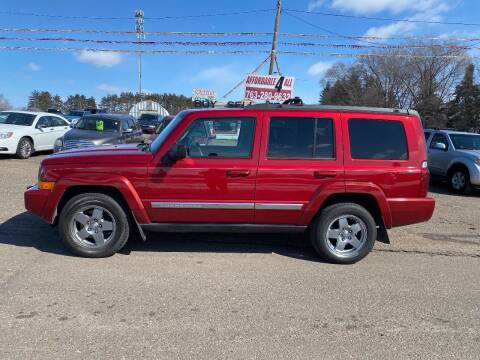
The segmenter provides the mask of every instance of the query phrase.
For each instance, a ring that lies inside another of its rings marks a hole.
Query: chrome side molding
[[[253,209],[260,210],[302,210],[303,204],[299,203],[255,203],[249,202],[245,203],[239,202],[152,202],[151,204],[152,208],[175,209],[222,209],[253,210]]]

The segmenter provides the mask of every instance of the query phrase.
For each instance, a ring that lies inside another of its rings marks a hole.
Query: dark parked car
[[[148,134],[154,134],[157,127],[161,124],[163,116],[162,115],[154,114],[142,114],[138,120],[141,126],[143,133]]]
[[[65,150],[89,147],[101,145],[112,145],[128,143],[138,143],[143,140],[143,136],[140,125],[134,118],[124,115],[99,114],[83,116],[78,122],[75,127],[56,140],[54,150],[56,152]]]

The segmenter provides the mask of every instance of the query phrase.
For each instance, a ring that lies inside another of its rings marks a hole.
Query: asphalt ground
[[[390,230],[391,245],[378,244],[369,256],[355,265],[341,266],[320,262],[302,235],[155,234],[145,243],[131,241],[121,253],[106,259],[85,259],[71,256],[62,245],[56,230],[24,210],[23,195],[26,186],[36,181],[39,162],[46,155],[37,155],[26,161],[0,156],[0,359],[82,359],[89,358],[226,359],[251,359],[444,358],[479,359],[480,348],[480,192],[467,196],[451,195],[442,184],[431,184],[431,194],[438,202],[431,222]]]

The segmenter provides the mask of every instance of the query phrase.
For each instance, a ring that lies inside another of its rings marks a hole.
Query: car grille
[[[81,148],[92,147],[96,145],[91,141],[85,140],[68,140],[64,142],[62,151],[63,150],[67,150]]]

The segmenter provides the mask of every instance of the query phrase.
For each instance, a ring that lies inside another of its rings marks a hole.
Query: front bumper
[[[30,212],[40,217],[46,221],[50,223],[52,219],[48,215],[45,210],[46,205],[48,201],[51,191],[49,190],[43,190],[39,189],[37,185],[32,185],[34,186],[29,187],[24,194],[24,198],[25,208]]]
[[[480,187],[480,165],[476,165],[476,164],[469,168],[470,182],[474,187]]]
[[[18,142],[18,140],[14,137],[12,137],[8,139],[0,139],[0,154],[15,154],[17,150]]]

